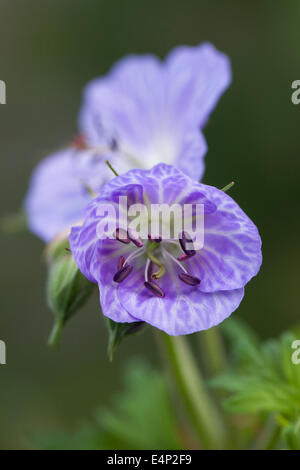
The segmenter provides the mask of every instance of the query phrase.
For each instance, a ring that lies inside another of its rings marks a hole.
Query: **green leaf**
[[[262,359],[260,353],[260,345],[258,339],[255,334],[250,327],[240,320],[231,318],[222,323],[221,328],[229,342],[233,353],[234,357],[247,363],[254,364],[258,366],[262,365]]]
[[[122,392],[114,396],[112,406],[97,411],[93,421],[81,424],[74,433],[65,433],[61,432],[46,434],[40,433],[33,443],[35,447],[46,449],[125,449],[129,450],[152,449],[182,449],[189,448],[189,442],[183,431],[179,426],[173,407],[166,378],[160,373],[144,362],[135,360],[126,366],[124,373],[124,387]]]
[[[297,338],[293,332],[286,332],[278,339],[271,339],[260,344],[253,332],[239,321],[231,319],[225,322],[223,330],[227,339],[232,346],[233,358],[230,370],[212,379],[210,385],[224,390],[230,394],[224,401],[224,406],[230,413],[248,414],[259,413],[263,415],[275,413],[279,418],[278,423],[281,428],[281,435],[285,437],[287,444],[290,448],[295,448],[295,442],[299,439],[300,393],[300,365],[294,364],[292,360],[292,343]]]
[[[288,425],[284,427],[283,432],[282,434],[286,441],[288,446],[289,450],[300,450],[300,419],[297,420],[297,421]]]

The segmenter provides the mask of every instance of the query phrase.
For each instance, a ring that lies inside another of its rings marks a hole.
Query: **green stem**
[[[276,448],[276,445],[280,436],[280,428],[274,416],[270,416],[268,420],[264,424],[264,426],[262,431],[255,442],[253,448],[255,450],[272,450]]]
[[[209,375],[209,376],[213,376],[220,372],[225,370],[226,364],[226,356],[223,341],[221,336],[218,327],[214,327],[208,330],[201,331],[198,335],[203,353],[206,369]]]
[[[164,333],[160,333],[159,339],[161,343],[164,356],[167,362],[190,420],[204,449],[225,449],[226,438],[223,419],[210,396],[208,394],[203,379],[188,345],[188,342],[184,336],[170,336]]]
[[[53,327],[48,340],[48,345],[51,346],[56,346],[58,345],[60,341],[61,335],[63,328],[64,322],[62,318],[57,318],[59,319],[56,319]]]

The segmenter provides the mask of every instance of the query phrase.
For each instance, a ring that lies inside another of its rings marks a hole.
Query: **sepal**
[[[140,321],[129,323],[118,323],[108,318],[106,323],[108,331],[108,349],[107,349],[109,360],[112,361],[115,353],[121,342],[124,338],[130,335],[134,334],[138,332],[145,326],[145,322]]]
[[[55,317],[55,321],[54,326],[49,338],[49,345],[53,345],[57,344],[60,338],[62,330],[65,324],[86,302],[90,296],[95,286],[94,284],[87,280],[79,270],[71,253],[64,250],[66,249],[61,250],[62,246],[58,247],[54,257],[52,252],[52,259],[48,264],[47,297],[48,304]]]

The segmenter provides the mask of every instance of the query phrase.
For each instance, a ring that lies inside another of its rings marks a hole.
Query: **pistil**
[[[155,264],[159,267],[159,270],[153,273],[152,275],[152,279],[160,279],[166,272],[166,268],[164,264],[158,259],[153,255],[153,251],[160,245],[156,242],[150,241],[148,244],[146,252],[147,257]]]

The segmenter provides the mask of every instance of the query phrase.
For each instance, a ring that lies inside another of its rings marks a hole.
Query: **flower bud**
[[[51,242],[47,244],[44,253],[46,261],[46,262],[51,264],[52,262],[68,253],[70,253],[69,242],[68,238],[70,230],[66,229],[58,234]]]
[[[49,345],[55,345],[59,340],[62,329],[67,320],[79,310],[89,298],[94,288],[94,284],[87,280],[81,273],[76,264],[72,254],[65,251],[55,257],[49,264],[49,269],[47,287],[47,296],[48,304],[55,316],[55,323],[49,338]]]

